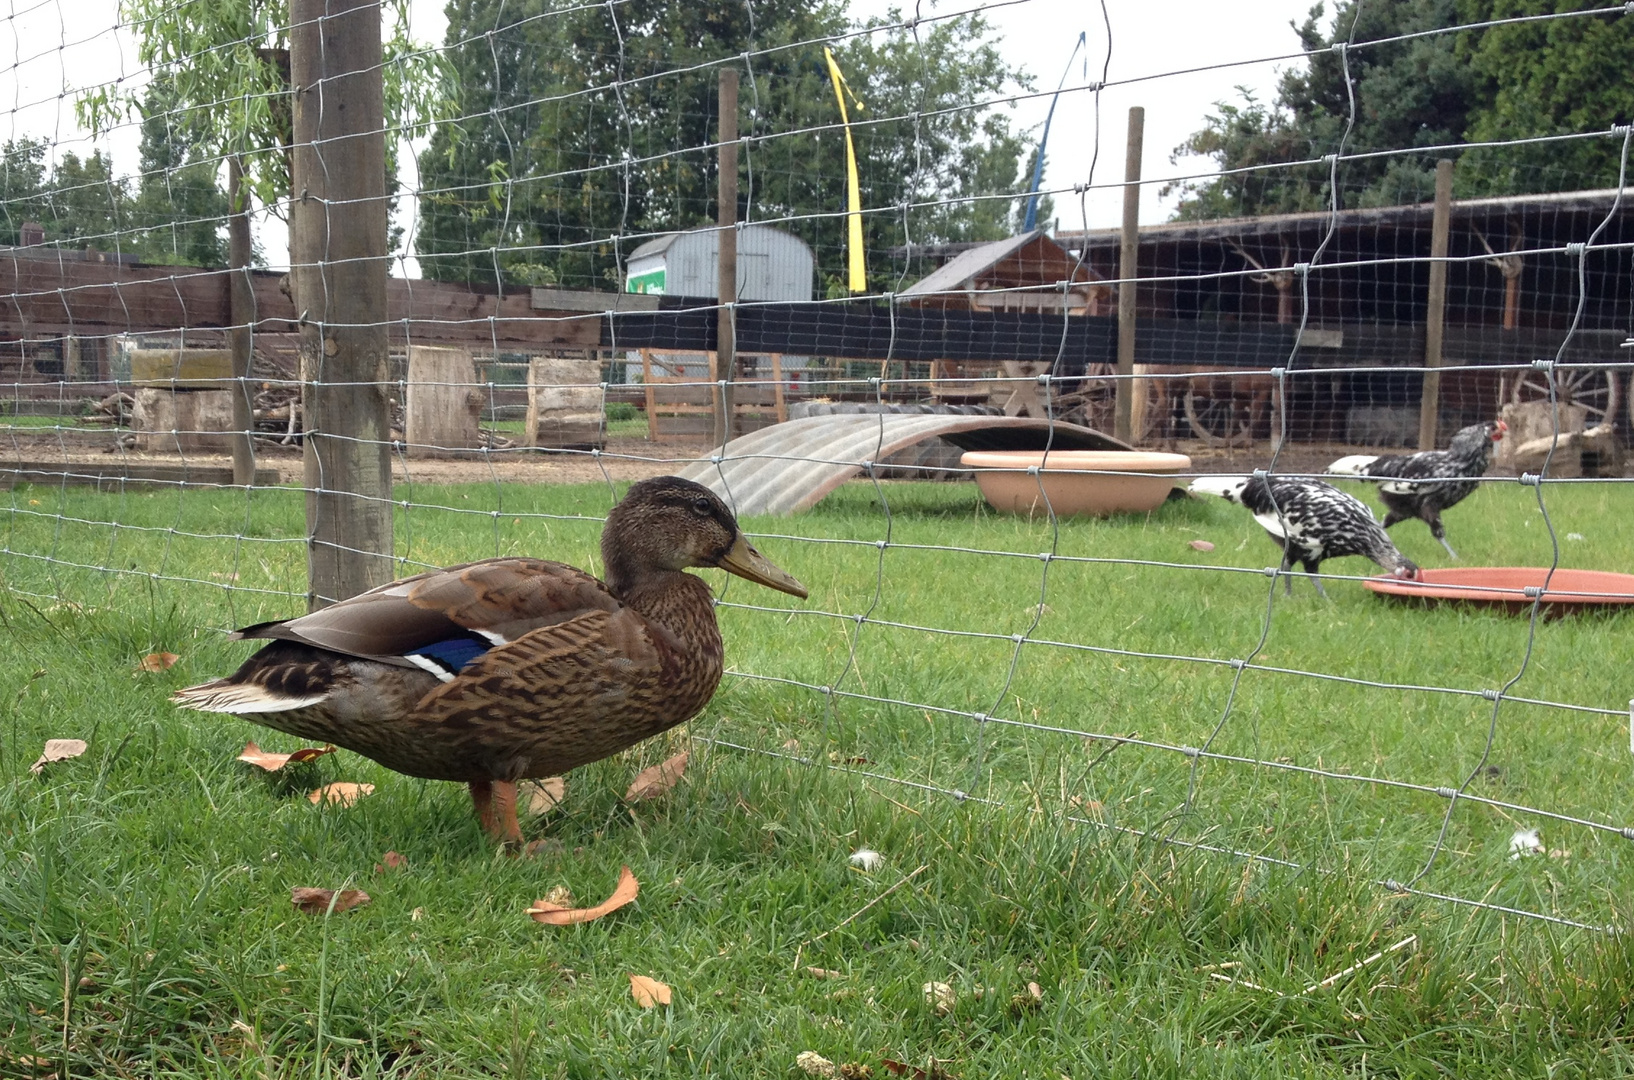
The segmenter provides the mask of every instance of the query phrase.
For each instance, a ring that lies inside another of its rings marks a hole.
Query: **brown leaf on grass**
[[[629,974],[632,996],[641,1008],[652,1008],[659,1004],[670,1005],[672,998],[671,987],[661,982],[641,975]]]
[[[1215,545],[1207,540],[1195,539],[1188,542],[1188,546],[1197,551],[1202,552],[1209,552],[1215,550]]]
[[[525,782],[520,790],[525,797],[525,809],[536,815],[542,815],[556,808],[565,799],[565,780],[560,777],[551,777],[547,779]]]
[[[323,915],[329,912],[331,903],[336,914],[369,904],[371,899],[367,893],[356,889],[341,890],[338,894],[335,890],[311,887],[294,887],[291,891],[291,902],[296,909],[310,914]]]
[[[85,753],[89,745],[84,740],[76,739],[51,739],[46,742],[41,756],[30,768],[31,773],[38,775],[43,772],[46,765],[53,762],[75,758]]]
[[[637,775],[624,796],[626,802],[636,802],[661,796],[671,790],[682,777],[689,759],[689,751],[682,751],[659,764],[643,770]]]
[[[320,748],[312,747],[304,747],[287,754],[274,753],[262,750],[255,741],[250,741],[236,760],[258,767],[270,772],[279,770],[287,764],[304,762],[336,751],[336,747],[330,744]]]
[[[309,801],[316,805],[324,802],[345,807],[351,806],[359,799],[374,792],[374,785],[366,783],[337,782],[325,785],[311,792],[308,796]]]
[[[1024,1012],[1037,1009],[1041,1006],[1043,999],[1043,991],[1037,982],[1028,982],[1025,992],[1014,995],[1011,1000],[1010,1007],[1012,1014],[1019,1015]]]
[[[808,966],[803,970],[812,977],[823,979],[833,979],[844,978],[843,973],[839,971],[812,966]]]
[[[140,660],[137,666],[139,670],[147,672],[158,672],[163,671],[174,665],[180,658],[178,654],[167,652],[158,652],[147,655]]]
[[[408,860],[394,850],[388,850],[383,856],[381,862],[374,864],[374,871],[378,874],[391,870],[402,869],[408,865]]]
[[[638,895],[639,883],[626,865],[620,870],[620,878],[612,895],[602,903],[589,908],[570,908],[554,902],[549,898],[536,900],[526,913],[536,921],[548,925],[563,926],[595,920],[632,902]]]

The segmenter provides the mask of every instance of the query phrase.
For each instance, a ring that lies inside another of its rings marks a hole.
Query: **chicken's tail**
[[[1341,458],[1328,465],[1326,472],[1332,474],[1359,476],[1366,476],[1374,464],[1380,460],[1380,455],[1350,455]]]

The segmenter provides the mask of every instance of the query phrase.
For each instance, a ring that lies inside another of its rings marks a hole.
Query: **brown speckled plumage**
[[[491,559],[409,577],[298,619],[248,627],[238,637],[274,639],[230,677],[179,691],[172,700],[187,708],[235,713],[283,732],[337,743],[407,775],[469,783],[488,828],[515,840],[514,782],[555,775],[610,755],[683,722],[703,709],[721,678],[724,654],[709,586],[682,567],[716,566],[801,597],[805,589],[749,547],[725,505],[701,486],[670,476],[635,484],[607,521],[602,541],[608,583],[562,563],[523,558]],[[438,642],[479,653],[455,668],[419,654]],[[499,822],[488,805],[489,785],[505,785],[499,796]]]

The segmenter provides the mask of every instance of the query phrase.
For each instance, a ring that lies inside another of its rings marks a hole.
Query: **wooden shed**
[[[1099,315],[1111,313],[1111,290],[1090,268],[1041,229],[1002,240],[966,247],[955,254],[949,261],[899,294],[904,301],[915,306],[957,308],[983,311],[1062,312],[1073,315]]]

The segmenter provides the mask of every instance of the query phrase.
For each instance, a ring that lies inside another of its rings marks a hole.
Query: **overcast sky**
[[[1087,48],[1074,59],[1052,123],[1044,187],[1117,183],[1122,177],[1128,109],[1135,104],[1146,108],[1143,176],[1154,179],[1207,169],[1195,158],[1171,165],[1170,151],[1196,129],[1217,100],[1235,98],[1239,84],[1269,100],[1279,72],[1297,61],[1276,58],[1297,52],[1298,42],[1288,23],[1304,16],[1312,0],[1105,0],[1111,40],[1108,87],[1099,94],[1099,125],[1095,95],[1082,89],[1107,63],[1109,35],[1095,0],[1012,0],[987,12],[1010,63],[1031,73],[1042,91],[1056,87],[1080,31],[1087,32]],[[137,87],[145,80],[128,32],[116,28],[118,0],[4,0],[8,13],[0,21],[0,138],[46,135],[57,150],[86,154],[96,145],[111,153],[120,172],[136,170],[138,132],[129,126],[94,144],[76,122],[72,103],[78,90],[116,79]],[[1121,216],[1121,193],[1114,187],[1077,197],[1058,197],[1056,214],[1063,229],[1116,226]],[[447,28],[441,0],[412,0],[415,38],[440,43]],[[1017,103],[1013,115],[1019,128],[1041,125],[1049,106],[1048,97]],[[277,265],[286,258],[283,232],[274,221],[258,231],[267,260]],[[1142,220],[1161,220],[1172,208],[1172,199],[1160,201],[1156,182],[1143,188]],[[923,0],[919,14],[928,16],[976,7],[979,0]],[[854,16],[884,15],[892,4],[884,0],[852,0]],[[413,189],[412,156],[405,154],[405,187]],[[1090,177],[1098,139],[1100,154]]]

